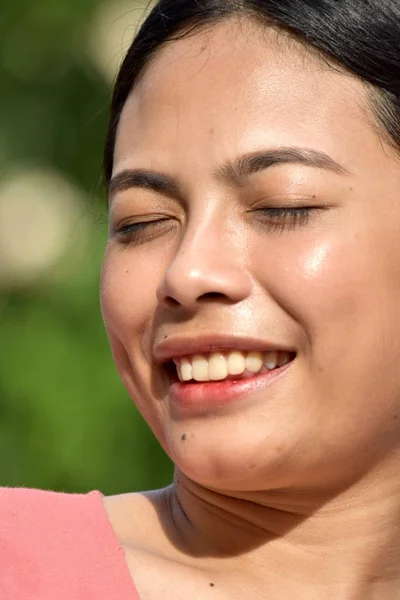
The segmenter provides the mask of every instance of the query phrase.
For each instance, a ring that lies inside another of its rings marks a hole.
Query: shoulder
[[[82,598],[101,598],[106,597],[99,590],[104,590],[119,576],[123,565],[123,551],[119,546],[103,505],[103,497],[98,491],[87,494],[69,494],[22,488],[0,488],[0,598],[26,599],[28,591],[30,598],[51,598],[63,599],[67,597]]]
[[[130,493],[113,496],[104,497],[104,506],[113,529],[120,542],[126,548],[134,548],[147,549],[158,545],[162,538],[164,529],[162,525],[165,515],[165,507],[164,494],[165,490],[155,490],[157,491]]]
[[[97,492],[85,495],[59,493],[41,490],[18,488],[0,488],[0,561],[3,569],[5,561],[13,566],[13,570],[18,565],[47,562],[54,566],[56,562],[66,562],[80,544],[84,545],[90,543],[90,536],[96,529],[96,525],[101,517],[106,518],[101,513],[101,494]]]
[[[48,491],[39,489],[23,488],[14,488],[0,487],[0,510],[6,510],[11,504],[20,508],[36,505],[49,504],[68,505],[72,505],[78,501],[90,498],[94,496],[101,498],[101,493],[96,491],[88,494],[74,494],[59,492]]]
[[[91,521],[97,517],[102,506],[102,495],[98,492],[92,492],[88,494],[71,494],[23,488],[0,488],[0,533],[4,534],[14,528],[16,533],[28,532],[40,534],[39,539],[49,534],[50,524],[54,533],[54,531],[67,533],[64,526],[66,522],[77,524],[86,520]]]

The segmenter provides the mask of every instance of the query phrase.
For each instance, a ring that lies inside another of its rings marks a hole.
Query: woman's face
[[[231,22],[167,45],[153,61],[125,105],[118,130],[110,204],[110,228],[102,279],[102,308],[116,365],[131,397],[178,468],[195,481],[221,490],[252,490],[277,487],[340,486],[397,453],[400,428],[400,161],[378,135],[363,85],[356,79],[334,70],[292,41],[248,24]],[[206,377],[222,377],[230,351],[236,351],[239,366],[251,351],[261,352],[263,360],[276,350],[282,360],[295,357],[287,366],[269,371],[266,367],[245,381],[233,376],[219,382],[177,383],[175,361],[186,357],[189,370],[194,355],[203,355],[196,368]],[[134,224],[151,222],[140,229]]]

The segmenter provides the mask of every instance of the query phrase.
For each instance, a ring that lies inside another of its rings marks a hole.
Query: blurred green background
[[[15,0],[3,3],[0,12],[0,474],[0,485],[36,487],[74,492],[98,489],[107,494],[152,488],[169,484],[173,469],[124,390],[113,365],[100,313],[98,293],[100,265],[107,234],[106,200],[101,180],[102,150],[113,78],[117,67],[134,34],[146,8],[146,1],[52,0]]]

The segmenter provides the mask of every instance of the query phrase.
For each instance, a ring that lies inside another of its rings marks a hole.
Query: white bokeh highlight
[[[89,203],[83,192],[55,171],[38,169],[30,171],[15,171],[8,175],[6,179],[0,182],[0,286],[9,288],[33,282],[55,266],[74,243],[75,231],[79,228],[79,236],[89,231],[89,215],[85,208]]]

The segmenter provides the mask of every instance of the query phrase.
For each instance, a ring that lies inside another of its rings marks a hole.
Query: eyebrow
[[[109,185],[109,194],[112,196],[119,192],[134,188],[147,189],[170,197],[181,199],[182,195],[180,187],[177,181],[171,176],[142,169],[128,169],[120,172],[113,177]]]
[[[229,160],[216,170],[215,174],[216,178],[235,186],[242,186],[252,175],[275,166],[285,164],[299,164],[315,168],[324,169],[340,175],[350,175],[349,170],[322,151],[307,148],[293,147],[280,147],[251,153],[241,156],[233,161]],[[180,185],[174,178],[168,175],[143,169],[126,169],[115,175],[109,185],[109,193],[111,197],[119,192],[134,188],[146,189],[181,200],[183,195]]]
[[[228,161],[221,167],[217,169],[216,176],[224,181],[240,186],[252,175],[277,165],[288,164],[299,164],[315,168],[324,169],[340,175],[349,175],[350,171],[336,161],[326,153],[314,149],[297,147],[281,147],[274,149],[269,149],[259,152],[250,153],[240,157],[233,161]]]

